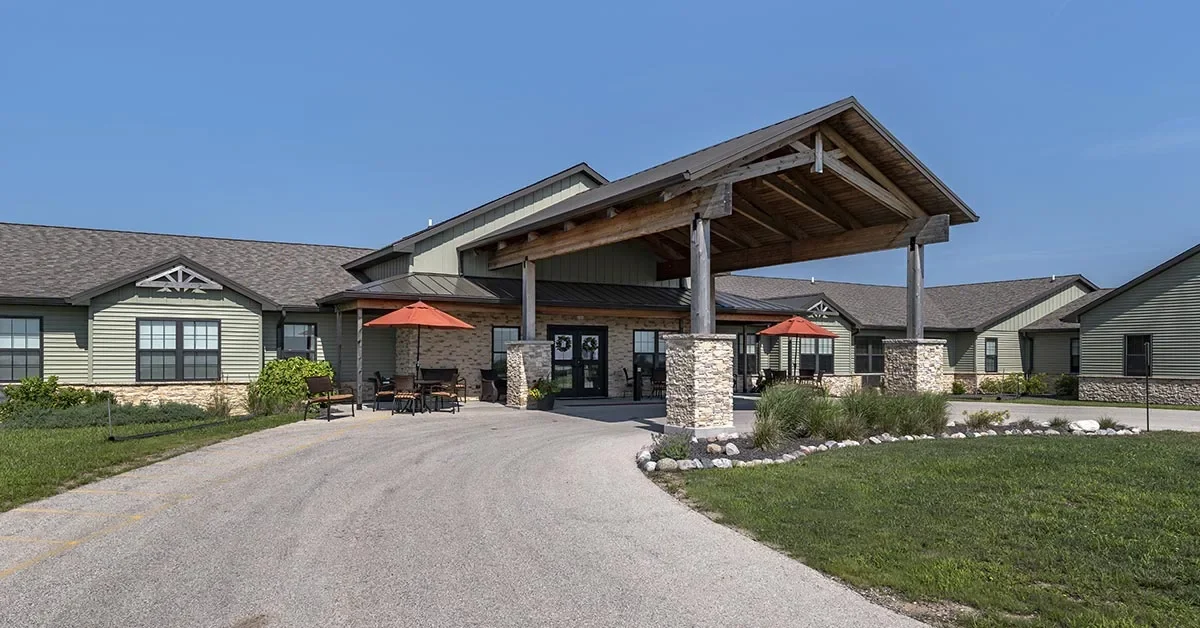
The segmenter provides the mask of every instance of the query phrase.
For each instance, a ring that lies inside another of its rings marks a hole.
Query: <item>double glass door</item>
[[[548,337],[553,342],[552,353],[552,377],[561,389],[560,397],[607,397],[607,328],[584,326],[548,326]]]

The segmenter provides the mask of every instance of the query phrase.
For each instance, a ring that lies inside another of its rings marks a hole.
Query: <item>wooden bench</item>
[[[352,417],[355,415],[355,395],[348,393],[337,393],[330,377],[322,376],[305,378],[308,389],[308,398],[305,403],[304,410],[304,419],[307,420],[307,411],[311,405],[317,404],[319,409],[324,406],[326,410],[325,418],[329,421],[332,417],[332,407],[333,403],[351,402]],[[319,413],[316,418],[321,418]]]

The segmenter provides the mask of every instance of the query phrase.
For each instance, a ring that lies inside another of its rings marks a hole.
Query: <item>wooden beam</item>
[[[859,228],[863,226],[859,221],[843,211],[839,212],[824,205],[815,199],[810,197],[802,190],[789,181],[776,176],[762,178],[763,183],[781,195],[797,204],[817,217],[845,230]]]
[[[642,237],[641,241],[655,253],[659,257],[668,260],[676,260],[685,258],[685,254],[676,249],[673,242],[665,238],[660,237],[660,234],[649,234]]]
[[[906,337],[912,339],[924,339],[924,317],[923,302],[924,293],[923,244],[918,244],[914,241],[910,241],[907,253],[907,298]]]
[[[828,125],[821,125],[820,131],[835,143],[846,155],[893,195],[906,205],[915,216],[923,216],[928,215],[918,204],[905,193],[847,140],[832,127]]]
[[[359,306],[356,310],[356,373],[355,402],[358,409],[362,409],[363,396],[363,309]]]
[[[798,152],[765,161],[757,162],[730,170],[718,171],[705,177],[678,184],[663,191],[660,195],[661,200],[668,200],[692,190],[716,184],[727,183],[731,184],[811,164],[816,160],[816,155],[811,149],[804,152]],[[825,152],[826,157],[836,158],[842,156],[842,151]]]
[[[641,237],[647,234],[690,225],[693,215],[709,205],[715,189],[710,188],[705,190],[698,190],[665,202],[657,202],[628,209],[611,219],[586,222],[569,231],[560,231],[544,235],[536,240],[517,243],[495,253],[489,262],[489,268],[494,270],[521,263],[525,258],[533,261]]]
[[[537,231],[532,231],[526,234],[526,241],[531,242],[538,239],[540,237]]]
[[[911,241],[921,245],[949,241],[949,215],[942,214],[898,223],[858,229],[820,238],[809,238],[802,241],[768,245],[750,249],[742,249],[712,256],[710,272],[716,273],[733,271],[906,247]],[[660,281],[687,276],[691,270],[687,261],[659,262],[657,276]]]
[[[763,227],[777,234],[793,240],[799,240],[807,237],[807,233],[794,225],[781,220],[764,210],[748,191],[742,190],[734,199],[733,207],[735,212],[746,217]]]
[[[823,173],[824,150],[822,133],[818,130],[814,135],[814,146],[813,150],[815,157],[811,170],[812,173]]]
[[[715,330],[715,313],[712,275],[710,267],[713,254],[710,248],[710,232],[711,220],[697,215],[691,223],[691,254],[690,261],[691,297],[690,301],[691,317],[691,334],[712,334]]]
[[[811,197],[836,214],[842,216],[855,228],[860,228],[864,226],[859,219],[845,209],[803,174],[797,171],[787,173],[779,173],[779,178],[799,188]]]
[[[523,340],[532,340],[536,338],[536,267],[534,261],[526,259],[522,265],[522,291],[521,314],[521,332]]]
[[[713,235],[733,244],[737,247],[754,247],[760,245],[755,239],[734,229],[729,228],[717,222],[713,222],[711,228]]]
[[[577,223],[573,221],[569,220],[564,222],[562,226],[562,231],[568,231],[576,227]]]
[[[849,166],[837,160],[830,160],[825,164],[828,171],[833,173],[851,185],[901,216],[910,219],[919,216],[892,194],[869,178],[853,169]]]
[[[336,346],[336,370],[337,380],[341,383],[345,381],[344,365],[343,358],[343,333],[342,310],[335,308],[335,324]]]
[[[698,212],[701,218],[712,219],[728,216],[732,213],[732,199],[733,191],[731,183],[718,183],[713,187],[707,203],[703,204]]]

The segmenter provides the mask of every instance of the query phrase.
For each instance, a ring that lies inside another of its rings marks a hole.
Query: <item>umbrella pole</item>
[[[420,379],[420,355],[421,333],[421,326],[417,325],[416,357],[414,379]]]

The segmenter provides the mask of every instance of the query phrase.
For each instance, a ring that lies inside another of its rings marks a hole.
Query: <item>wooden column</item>
[[[363,311],[361,307],[356,307],[356,387],[355,391],[357,407],[362,410],[363,368]]]
[[[715,330],[715,313],[713,305],[711,270],[711,220],[697,214],[693,219],[691,227],[691,334],[712,334]]]
[[[924,281],[924,245],[918,244],[915,238],[909,242],[907,268],[907,338],[914,339],[924,339],[924,318],[923,303]]]
[[[521,340],[533,340],[537,339],[536,330],[536,310],[535,306],[536,298],[536,277],[535,262],[525,258],[522,264],[522,292],[521,315]]]
[[[335,323],[336,345],[336,374],[339,382],[344,382],[345,372],[344,374],[343,363],[342,312],[340,308],[335,308]]]

